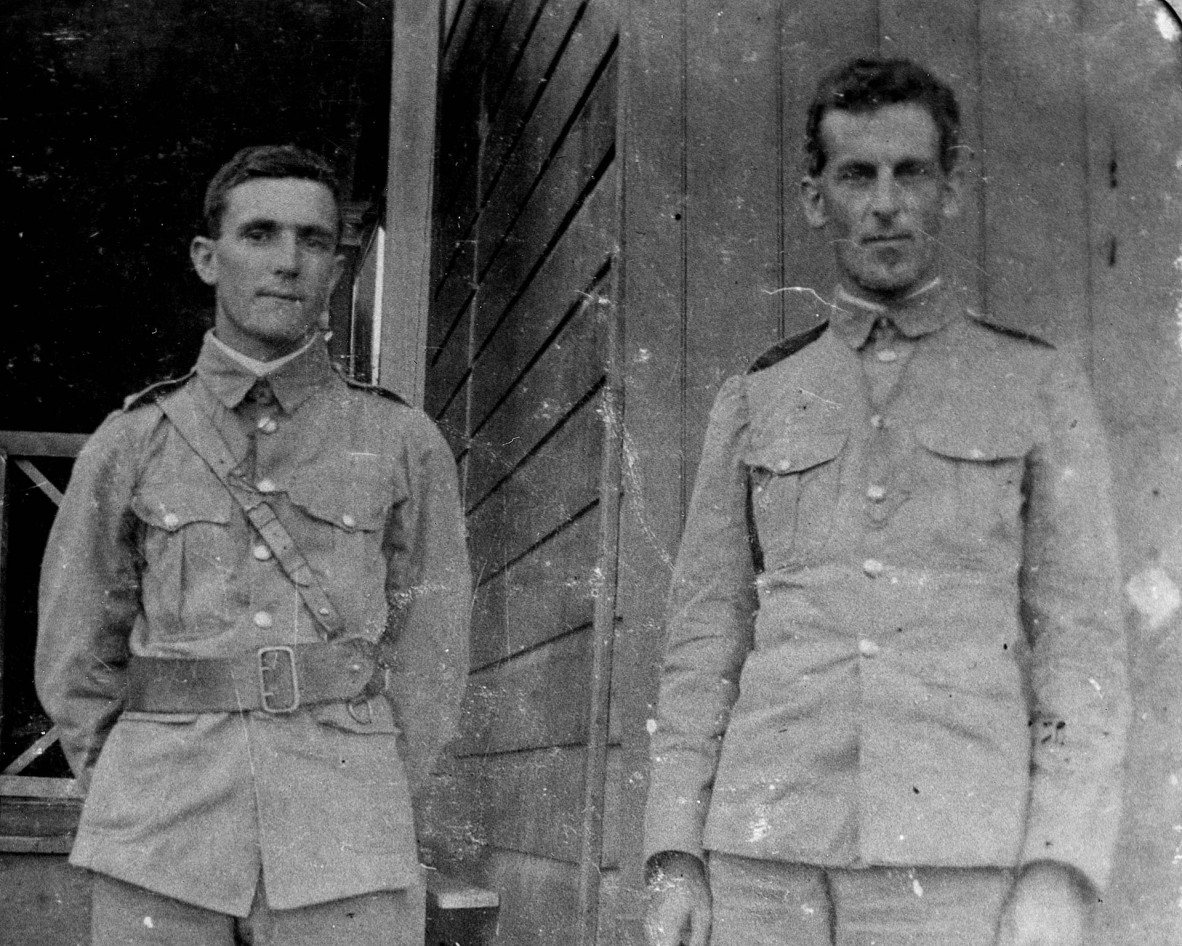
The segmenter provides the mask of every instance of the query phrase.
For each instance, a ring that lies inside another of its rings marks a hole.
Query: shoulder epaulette
[[[125,398],[122,409],[126,412],[145,405],[157,403],[161,398],[182,386],[195,375],[195,368],[177,378],[163,380],[155,383],[140,391]]]
[[[408,402],[402,397],[396,393],[380,386],[359,381],[342,372],[341,375],[346,384],[353,389],[365,391],[378,395],[405,406],[410,406]]]
[[[1000,322],[972,308],[966,307],[966,314],[977,324],[997,333],[1017,340],[1024,341],[1040,346],[1054,349],[1055,345],[1050,341],[1030,332]]]
[[[782,340],[767,350],[754,360],[748,369],[749,374],[764,370],[791,356],[819,339],[828,326],[828,320],[824,320],[817,325]]]

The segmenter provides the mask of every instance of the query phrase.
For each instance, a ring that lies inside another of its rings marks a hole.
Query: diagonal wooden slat
[[[16,775],[24,769],[51,747],[60,737],[60,731],[57,726],[53,726],[30,746],[19,756],[3,770],[3,775]]]
[[[33,482],[42,492],[46,494],[55,505],[60,506],[63,498],[63,494],[28,460],[23,458],[16,458],[15,463]]]

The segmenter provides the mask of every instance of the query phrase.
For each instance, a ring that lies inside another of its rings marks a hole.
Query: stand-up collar
[[[297,409],[314,391],[333,375],[324,340],[318,336],[305,348],[273,369],[258,373],[236,358],[218,342],[211,331],[206,334],[196,366],[198,376],[214,396],[228,409],[232,410],[238,407],[256,382],[263,380],[270,386],[284,411],[290,413]]]
[[[865,346],[875,322],[882,317],[888,318],[903,335],[913,339],[932,333],[947,324],[955,316],[955,307],[941,279],[938,277],[901,299],[887,304],[864,299],[842,286],[838,286],[832,321],[834,332],[854,350]]]

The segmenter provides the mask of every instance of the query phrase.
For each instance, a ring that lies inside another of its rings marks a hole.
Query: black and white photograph
[[[11,286],[0,370],[0,943],[22,946],[1173,946],[1182,943],[1182,6],[1175,0],[68,0],[12,0],[4,6],[5,252]]]

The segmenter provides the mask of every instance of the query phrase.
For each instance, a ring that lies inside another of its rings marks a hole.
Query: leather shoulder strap
[[[330,640],[341,635],[345,631],[343,619],[315,577],[307,560],[273,508],[261,494],[241,480],[234,472],[238,464],[221,434],[200,411],[190,388],[186,387],[159,401],[159,406],[188,445],[210,469],[239,506],[271,551],[286,576],[295,586],[312,615]]]

